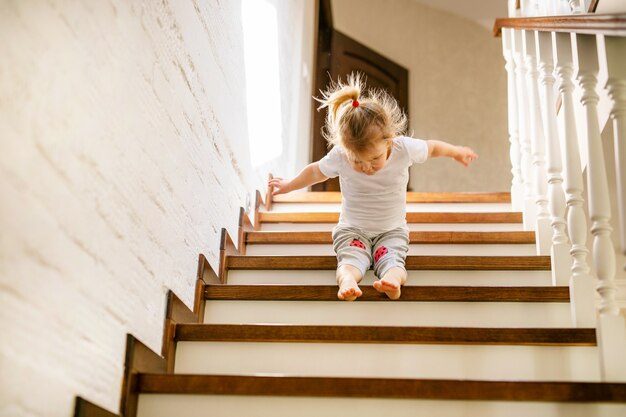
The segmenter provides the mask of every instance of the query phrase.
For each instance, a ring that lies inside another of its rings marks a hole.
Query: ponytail
[[[352,74],[348,75],[347,84],[345,84],[339,79],[336,84],[333,80],[326,91],[322,92],[322,98],[317,100],[322,104],[317,108],[319,109],[328,108],[328,121],[331,123],[337,122],[341,107],[349,102],[358,101],[361,94],[362,89],[361,74]]]

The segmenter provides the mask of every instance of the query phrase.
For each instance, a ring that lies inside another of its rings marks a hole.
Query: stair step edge
[[[448,286],[404,286],[400,299],[393,301],[429,301],[440,302],[444,301],[479,302],[570,302],[569,287],[470,287]],[[211,285],[205,287],[204,295],[206,300],[229,300],[288,301],[337,301],[337,285],[310,285],[306,286],[286,285]],[[380,293],[370,286],[361,288],[363,294],[358,301],[384,301],[391,302],[385,294]]]
[[[438,231],[409,231],[409,240],[411,244],[532,244],[536,243],[535,233],[531,231],[487,232]],[[287,243],[304,244],[332,244],[332,237],[330,231],[310,231],[288,232],[266,231],[245,232],[244,238],[247,245],[257,244],[283,244]]]
[[[607,402],[622,403],[626,402],[626,383],[570,382],[547,381],[542,382],[426,379],[349,378],[288,376],[214,375],[147,374],[137,374],[137,388],[139,393],[148,394],[260,395],[265,396],[318,397],[342,397],[451,400],[528,401],[575,402]]]
[[[493,328],[382,326],[282,325],[270,324],[180,324],[176,326],[175,340],[180,341],[220,341],[257,342],[316,343],[363,343],[450,344],[549,346],[596,346],[596,329],[576,328]]]
[[[551,270],[551,261],[549,256],[415,256],[411,255],[406,258],[405,266],[407,270],[429,269],[433,270]],[[238,255],[226,257],[226,269],[299,269],[318,270],[337,269],[336,256],[243,256]]]
[[[511,197],[510,192],[411,192],[406,192],[406,203],[511,203]],[[273,196],[272,201],[279,204],[284,203],[341,203],[341,192],[327,192],[295,192]]]
[[[406,219],[408,223],[522,223],[522,212],[407,212]],[[337,223],[339,219],[339,212],[269,212],[259,212],[259,222],[264,223]]]

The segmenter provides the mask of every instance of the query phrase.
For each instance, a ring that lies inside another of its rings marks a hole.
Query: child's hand
[[[268,186],[275,189],[272,193],[273,196],[276,195],[290,192],[291,190],[289,188],[290,181],[279,177],[269,179]]]
[[[473,161],[479,157],[471,148],[463,146],[457,146],[457,151],[454,157],[455,160],[460,163],[467,167]]]

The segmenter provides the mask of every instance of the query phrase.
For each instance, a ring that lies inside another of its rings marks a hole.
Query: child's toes
[[[384,280],[381,280],[381,285],[383,289],[387,291],[392,290],[396,290],[399,288],[397,284],[393,282]]]
[[[347,287],[349,288],[340,289],[338,293],[338,297],[340,300],[351,301],[355,300],[358,297],[362,295],[362,293],[359,289],[351,287]]]
[[[395,283],[389,283],[389,288],[393,289],[394,290],[398,290],[400,288],[399,284]]]

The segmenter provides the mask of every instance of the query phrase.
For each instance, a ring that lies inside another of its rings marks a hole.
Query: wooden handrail
[[[540,17],[500,18],[495,20],[493,31],[495,37],[501,36],[501,28],[508,28],[530,30],[558,32],[571,32],[589,34],[601,34],[615,36],[626,36],[626,13],[621,13],[617,14],[590,14]]]

